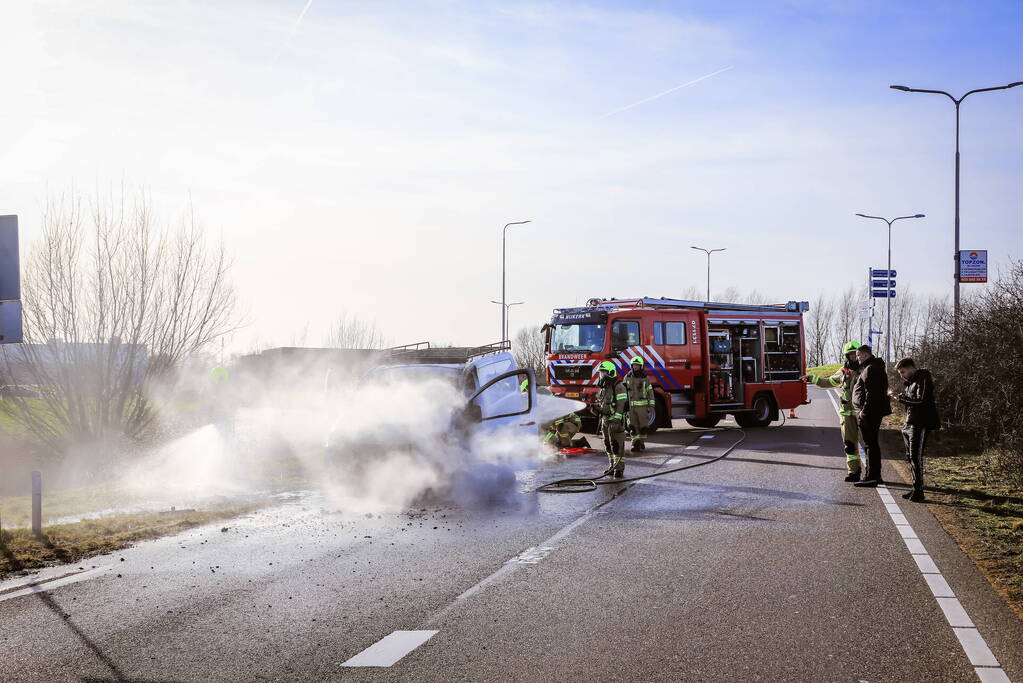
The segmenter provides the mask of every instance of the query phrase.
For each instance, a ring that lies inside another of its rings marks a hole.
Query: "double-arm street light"
[[[509,318],[508,313],[511,306],[520,305],[526,303],[521,301],[506,304],[502,304],[502,302],[491,300],[492,303],[502,306],[503,316],[502,320],[503,328],[510,332]]]
[[[710,280],[711,254],[717,252],[724,251],[728,248],[713,249],[709,250],[697,246],[693,246],[690,248],[706,253],[707,257],[707,296],[706,301],[710,302]]]
[[[887,279],[891,279],[892,266],[891,251],[891,232],[892,224],[899,220],[915,218],[923,218],[925,214],[919,214],[897,217],[890,220],[879,216],[873,216],[857,213],[856,216],[871,219],[881,220],[887,223],[888,227],[888,246]],[[892,360],[891,355],[891,306],[892,292],[889,281],[887,289],[886,320],[886,348],[885,361],[890,364]],[[872,290],[870,294],[872,297]]]
[[[504,225],[502,236],[502,297],[501,301],[502,309],[501,334],[501,341],[505,341],[508,339],[507,334],[507,312],[508,304],[506,304],[506,236],[508,227],[514,225],[520,225],[530,223],[530,220],[511,222]]]
[[[987,88],[975,89],[967,92],[957,99],[948,92],[940,90],[916,89],[901,85],[891,85],[889,88],[905,92],[926,93],[945,95],[954,103],[956,115],[955,151],[955,211],[954,234],[954,325],[953,329],[954,335],[958,334],[960,311],[960,181],[960,105],[965,98],[974,93],[1009,89],[1023,84],[1023,80],[1006,85]]]

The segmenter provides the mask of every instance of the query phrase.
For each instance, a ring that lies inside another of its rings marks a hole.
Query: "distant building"
[[[134,368],[133,381],[140,382],[150,361],[148,344],[125,344],[116,337],[105,343],[73,342],[53,339],[43,344],[33,343],[8,344],[0,347],[0,384],[7,386],[30,387],[51,378],[55,379],[65,372],[95,373],[99,376],[114,374],[123,377],[122,372],[130,367]]]

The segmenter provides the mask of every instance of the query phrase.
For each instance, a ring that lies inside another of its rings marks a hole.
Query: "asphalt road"
[[[693,470],[577,495],[539,495],[527,492],[540,482],[603,470],[600,456],[573,457],[517,474],[523,492],[516,504],[483,513],[438,504],[397,516],[348,518],[325,511],[315,495],[220,526],[148,543],[76,566],[49,571],[40,578],[72,574],[31,593],[4,582],[0,595],[0,681],[278,681],[331,680],[498,681],[572,680],[703,681],[932,681],[1023,680],[1023,626],[923,506],[906,503],[893,483],[889,494],[846,484],[834,409],[826,393],[812,389],[813,403],[782,427],[749,431],[746,441],[725,460]],[[629,462],[627,475],[711,459],[741,436],[726,430],[706,439],[692,429],[657,433],[646,454]],[[887,462],[886,479],[900,481]]]

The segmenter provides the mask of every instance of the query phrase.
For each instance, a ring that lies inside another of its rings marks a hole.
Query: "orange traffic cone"
[[[797,417],[795,413],[794,407],[790,409],[788,419],[797,419]]]

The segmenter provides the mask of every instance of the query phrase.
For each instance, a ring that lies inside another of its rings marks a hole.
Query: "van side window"
[[[686,326],[686,322],[654,322],[654,345],[683,345],[687,343]]]

